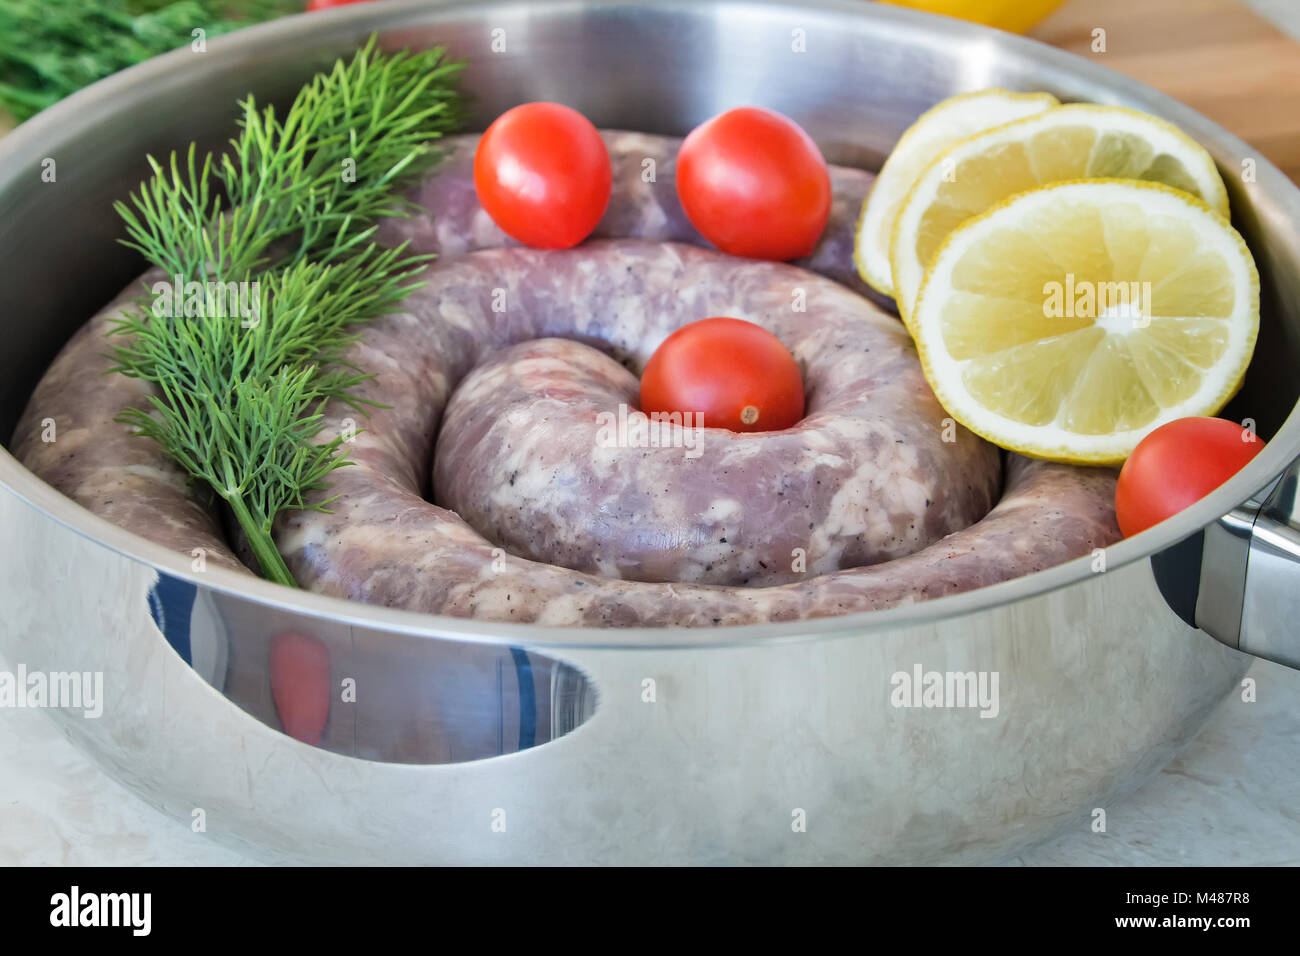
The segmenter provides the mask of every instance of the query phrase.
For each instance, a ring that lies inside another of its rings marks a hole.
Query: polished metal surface
[[[1253,496],[1204,530],[1195,614],[1196,625],[1230,647],[1294,668],[1300,667],[1300,459]]]
[[[994,859],[1069,826],[1080,826],[1167,761],[1238,681],[1250,660],[1176,618],[1153,578],[1149,557],[1220,519],[1283,471],[1300,452],[1295,366],[1300,356],[1300,192],[1247,146],[1180,105],[1105,69],[1020,38],[857,0],[810,2],[488,2],[368,4],[274,23],[153,61],[84,91],[0,141],[0,287],[0,439],[6,439],[33,383],[65,339],[140,268],[113,240],[120,232],[110,205],[145,175],[144,157],[198,140],[214,146],[231,133],[234,100],[250,91],[281,101],[304,79],[378,30],[385,46],[444,44],[466,59],[478,126],[514,103],[547,97],[578,107],[600,125],[679,133],[727,106],[757,102],[795,116],[834,160],[875,166],[910,120],[944,95],[994,84],[1146,109],[1178,123],[1214,153],[1262,275],[1264,322],[1255,363],[1228,415],[1253,418],[1270,444],[1239,476],[1166,525],[1064,566],[979,591],[878,613],[716,630],[576,630],[452,620],[348,603],[208,570],[112,527],[53,492],[0,450],[0,577],[8,610],[0,626],[0,652],[9,666],[103,671],[109,700],[99,720],[52,710],[71,738],[148,801],[187,822],[203,807],[211,836],[278,858],[366,862],[910,862]],[[333,695],[319,747],[289,739],[271,675],[269,642],[292,631],[326,648],[330,688],[351,679],[356,700]],[[998,681],[996,707],[912,707],[897,691],[916,670]],[[189,646],[173,650],[150,602],[173,581],[193,588]],[[57,183],[41,182],[43,160],[56,160]],[[1253,181],[1239,176],[1243,158],[1256,159]]]
[[[1253,527],[1246,573],[1239,649],[1296,668],[1300,666],[1300,536],[1300,462],[1296,462],[1283,476],[1260,510]]]
[[[1263,503],[1268,499],[1277,483],[1276,478],[1250,498],[1204,529],[1195,610],[1195,624],[1228,646],[1240,649],[1248,562],[1252,546],[1253,531]]]
[[[376,761],[425,764],[462,762],[526,750],[574,730],[596,710],[595,692],[581,672],[540,652],[514,647],[447,642],[434,645],[425,637],[382,634],[336,622],[316,621],[305,627],[298,617],[256,607],[229,595],[206,592],[162,574],[148,592],[156,605],[160,595],[168,607],[180,606],[185,617],[179,631],[166,618],[160,623],[168,638],[178,634],[189,643],[178,648],[208,682],[245,711],[270,726],[280,728],[282,715],[305,707],[323,706],[321,736],[309,738],[315,745],[334,752]],[[287,637],[297,643],[297,657],[267,674],[275,645]],[[331,676],[327,687],[287,672],[308,667],[321,660]],[[285,731],[296,730],[286,719]]]

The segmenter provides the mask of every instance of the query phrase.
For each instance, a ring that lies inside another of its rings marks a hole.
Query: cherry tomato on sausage
[[[661,412],[702,413],[704,427],[717,427],[739,432],[776,430],[791,427],[804,416],[804,389],[797,362],[777,337],[753,323],[729,317],[713,317],[690,323],[670,335],[652,355],[642,374],[640,396],[642,412]]]
[[[1122,468],[1116,488],[1116,514],[1121,531],[1128,538],[1175,514],[1201,499],[1233,476],[1262,450],[1264,442],[1240,424],[1222,419],[1205,417],[1190,417],[1175,420],[1155,429],[1139,443]]]
[[[611,190],[612,172],[608,151],[596,128],[577,111],[557,103],[537,102],[514,107],[496,119],[481,138],[474,161],[474,181],[480,203],[502,230],[525,245],[541,248],[568,248],[582,241],[597,226],[608,204]]]
[[[825,228],[830,213],[832,196],[828,167],[816,144],[800,126],[779,113],[752,106],[726,111],[694,129],[681,144],[676,167],[677,192],[686,215],[698,231],[722,251],[738,256],[785,261],[810,254]]]

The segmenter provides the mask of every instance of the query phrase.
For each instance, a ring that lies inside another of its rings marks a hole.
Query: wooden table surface
[[[1300,182],[1300,44],[1236,0],[1072,0],[1028,34],[1135,78],[1187,104],[1252,145],[1295,180]],[[1093,30],[1105,29],[1106,53],[1092,53]]]

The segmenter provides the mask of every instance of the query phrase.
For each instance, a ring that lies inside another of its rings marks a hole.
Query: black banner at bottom
[[[502,928],[547,936],[546,925],[558,931],[645,942],[682,925],[694,940],[706,934],[739,940],[786,925],[793,932],[849,934],[865,942],[919,929],[925,943],[995,938],[1084,939],[1101,935],[1179,938],[1190,933],[1227,941],[1257,929],[1281,931],[1295,920],[1291,873],[1265,869],[1046,869],[1005,867],[972,869],[833,870],[717,871],[673,869],[463,870],[452,873],[403,869],[12,869],[1,872],[7,941],[35,935],[78,936],[78,942],[200,939],[205,943],[339,943],[354,935],[365,940],[455,928],[457,937],[483,929],[498,944]],[[566,917],[575,925],[559,930]]]

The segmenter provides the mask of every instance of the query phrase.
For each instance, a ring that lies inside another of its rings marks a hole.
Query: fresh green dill
[[[325,507],[329,501],[307,502],[347,460],[339,454],[341,435],[323,442],[321,408],[331,398],[358,404],[352,392],[366,376],[341,360],[359,325],[389,311],[414,287],[410,282],[428,258],[374,243],[375,220],[408,212],[396,190],[438,158],[432,141],[459,125],[462,110],[454,84],[461,64],[447,62],[443,51],[383,54],[372,40],[349,64],[340,63],[305,86],[283,116],[244,100],[238,134],[221,157],[172,154],[167,165],[150,158],[153,176],[116,209],[126,225],[126,243],[166,273],[168,284],[202,283],[201,307],[170,314],[144,300],[117,320],[115,332],[126,337],[114,352],[115,370],[158,386],[149,408],[127,409],[121,420],[155,440],[192,477],[207,484],[231,509],[268,579],[295,584],[271,538],[275,517],[285,509]],[[230,283],[257,290],[247,314],[228,315],[219,290]]]
[[[194,29],[202,29],[209,38],[255,23],[302,11],[303,0],[81,0],[0,0],[0,106],[20,122],[85,86],[152,57],[192,43]]]

